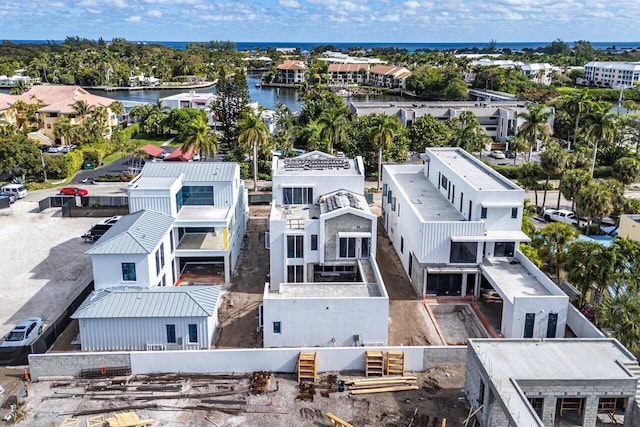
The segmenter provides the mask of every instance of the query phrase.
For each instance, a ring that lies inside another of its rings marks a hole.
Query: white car
[[[498,150],[493,150],[492,152],[491,150],[490,156],[496,159],[505,159],[506,157],[504,153],[502,151]]]
[[[0,344],[0,348],[5,347],[16,347],[27,346],[33,343],[37,337],[42,332],[43,326],[43,320],[37,317],[33,317],[24,320],[15,325],[11,332],[4,337],[4,341]]]
[[[47,152],[52,154],[57,153],[63,152],[64,147],[61,145],[52,145],[47,151]]]
[[[562,209],[546,209],[543,214],[544,219],[547,221],[554,221],[576,226],[578,225],[578,221],[573,211]]]

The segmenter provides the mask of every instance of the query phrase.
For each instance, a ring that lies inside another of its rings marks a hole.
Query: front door
[[[525,320],[524,333],[524,338],[532,338],[533,336],[534,327],[535,321],[535,313],[527,313],[526,316]]]

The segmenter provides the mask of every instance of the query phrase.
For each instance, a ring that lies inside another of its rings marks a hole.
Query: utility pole
[[[48,181],[46,171],[46,167],[43,154],[44,153],[40,152],[42,167],[43,167],[44,181],[46,184]]]

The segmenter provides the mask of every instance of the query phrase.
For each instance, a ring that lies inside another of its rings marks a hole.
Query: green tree
[[[378,149],[378,166],[377,189],[380,189],[380,185],[382,170],[383,150],[389,147],[396,134],[400,132],[402,125],[397,118],[397,117],[384,114],[376,115],[372,118],[371,139],[374,147]]]
[[[581,169],[569,169],[564,174],[560,186],[560,191],[564,197],[572,202],[571,209],[573,212],[575,209],[575,199],[578,193],[581,189],[592,181],[588,171]]]
[[[407,129],[407,133],[410,143],[410,151],[422,153],[426,147],[443,147],[448,146],[453,137],[453,132],[451,128],[441,121],[429,114],[416,118]]]
[[[522,164],[518,171],[518,181],[525,189],[534,190],[535,198],[535,206],[536,212],[538,209],[538,193],[537,193],[539,184],[538,182],[538,178],[541,172],[539,167],[536,163],[528,163]]]
[[[575,198],[575,204],[578,216],[584,216],[588,218],[587,231],[586,235],[590,235],[590,227],[594,218],[601,218],[612,211],[612,196],[609,189],[605,183],[593,181],[582,187],[578,192]]]
[[[546,207],[546,197],[550,179],[553,176],[557,176],[562,174],[567,166],[568,161],[568,157],[566,152],[560,148],[559,144],[551,144],[546,150],[541,153],[540,160],[541,169],[546,173],[546,178],[543,196],[543,208]],[[558,195],[558,205],[560,200],[560,192]]]
[[[561,262],[567,278],[569,282],[575,286],[580,292],[580,297],[579,306],[583,306],[586,300],[587,295],[592,287],[599,268],[597,261],[597,255],[605,249],[603,245],[591,240],[577,240],[567,247],[567,251]]]
[[[562,261],[567,247],[571,242],[577,238],[578,232],[572,225],[554,222],[545,225],[540,231],[541,238],[543,243],[541,247],[543,255],[548,259],[554,267],[556,274],[556,283],[560,283]]]
[[[217,97],[212,106],[217,119],[221,124],[220,129],[223,133],[221,142],[224,149],[229,149],[235,145],[238,140],[239,130],[236,125],[247,105],[249,102],[249,95],[246,80],[246,75],[241,71],[236,72],[233,76],[226,75],[225,71],[221,69],[219,73],[218,83],[216,85]]]
[[[611,142],[615,136],[616,126],[611,113],[611,105],[607,103],[598,103],[594,109],[585,117],[586,125],[585,132],[585,136],[593,142],[593,150],[590,173],[592,177],[595,168],[597,156],[598,146],[599,142]]]
[[[464,110],[458,118],[450,119],[449,124],[452,128],[453,134],[451,145],[463,148],[464,150],[468,151],[479,150],[479,157],[482,158],[482,151],[483,145],[489,141],[490,139],[484,130],[480,125],[474,113],[469,110]]]
[[[345,137],[348,122],[346,118],[342,113],[342,112],[336,109],[330,109],[323,112],[318,119],[317,122],[321,127],[320,135],[322,139],[327,139],[330,143],[330,154],[333,154],[334,145],[342,148],[341,144]]]
[[[253,169],[254,191],[257,190],[258,156],[258,146],[264,146],[268,144],[269,136],[267,128],[264,122],[258,113],[248,110],[243,113],[242,117],[238,123],[238,127],[240,131],[238,141],[245,151],[245,152],[251,149],[253,161]]]
[[[517,153],[527,149],[527,142],[522,136],[516,135],[517,136],[513,136],[509,142],[509,149],[514,151],[515,152],[514,161],[514,165],[516,165],[517,157]]]
[[[189,123],[189,124],[183,127],[183,132],[180,136],[180,140],[183,141],[181,148],[182,153],[187,153],[190,149],[194,153],[201,153],[201,158],[210,156],[215,154],[217,150],[217,138],[207,123],[206,117],[197,114]]]
[[[640,175],[640,162],[637,158],[631,157],[624,157],[617,160],[613,165],[613,176],[625,185],[627,185],[637,181],[637,180]]]
[[[581,117],[588,112],[589,112],[593,105],[593,101],[590,96],[588,89],[584,89],[579,92],[568,97],[564,103],[564,107],[570,115],[575,116],[575,125],[573,135],[573,145],[575,146],[579,129]]]
[[[189,108],[178,108],[173,110],[169,113],[168,120],[168,124],[170,128],[176,130],[179,135],[183,135],[186,129],[191,125],[193,121],[199,118],[206,123],[208,118],[205,112],[201,109]]]
[[[640,295],[631,293],[626,293],[602,300],[595,308],[598,324],[603,327],[611,329],[614,337],[620,341],[632,354],[637,354],[640,349]]]
[[[549,139],[551,131],[548,121],[551,115],[551,112],[545,110],[545,106],[541,104],[537,105],[532,105],[528,107],[528,112],[522,114],[521,117],[525,120],[518,130],[518,134],[525,138],[529,144],[529,151],[527,161],[530,162],[533,148],[537,143],[538,140],[545,142]]]

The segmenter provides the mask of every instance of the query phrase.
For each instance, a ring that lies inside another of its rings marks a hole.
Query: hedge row
[[[520,169],[522,165],[515,165],[517,166],[509,165],[503,165],[499,166],[494,166],[494,169],[499,173],[509,179],[518,179],[518,174]],[[594,170],[594,178],[608,178],[612,177],[613,173],[613,168],[610,166],[597,166]],[[546,179],[546,176],[541,168],[537,177],[540,180]]]

